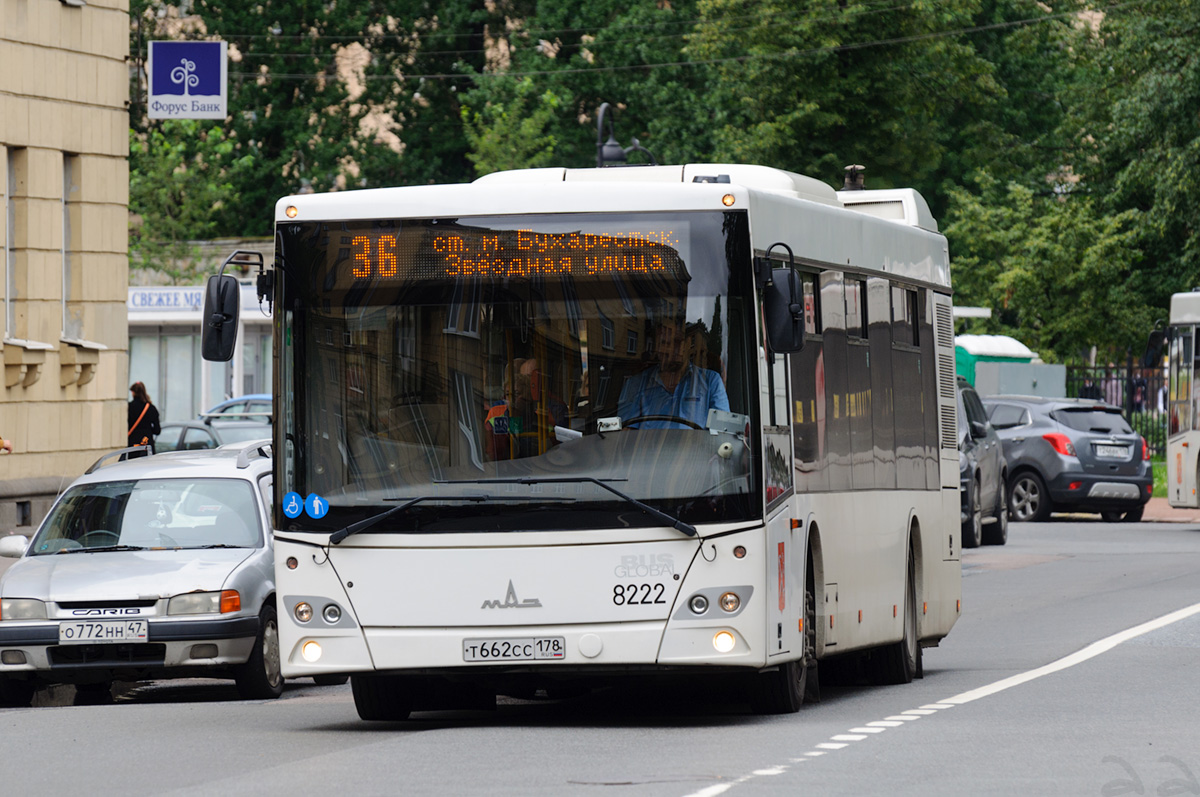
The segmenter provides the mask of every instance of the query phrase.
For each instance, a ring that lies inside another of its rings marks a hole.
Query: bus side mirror
[[[799,274],[791,268],[777,268],[771,270],[771,281],[765,289],[764,302],[764,318],[769,346],[774,353],[793,353],[801,350],[805,340],[803,289]]]
[[[230,275],[218,274],[208,279],[205,295],[202,318],[202,355],[205,360],[217,362],[226,362],[232,359],[238,328],[241,301],[239,284],[236,278]]]
[[[1166,335],[1164,331],[1155,329],[1151,332],[1148,339],[1145,351],[1142,358],[1142,366],[1147,368],[1156,367],[1161,364],[1164,348],[1166,341]]]

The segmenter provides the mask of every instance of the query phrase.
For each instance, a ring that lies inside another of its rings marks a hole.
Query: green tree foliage
[[[1110,214],[1133,208],[1141,212],[1139,231],[1147,257],[1131,288],[1165,313],[1170,293],[1200,285],[1200,125],[1200,63],[1196,48],[1200,37],[1200,5],[1192,0],[1155,0],[1115,9],[1104,18],[1088,54],[1093,69],[1086,85],[1079,85],[1075,110],[1076,160],[1084,185],[1100,199],[1099,205]]]
[[[170,120],[144,134],[130,133],[130,206],[134,213],[130,226],[129,252],[131,268],[162,274],[171,284],[192,284],[207,273],[210,264],[198,262],[196,241],[223,234],[216,218],[248,165],[246,160],[233,158],[233,144],[224,138],[220,126],[205,126],[197,120]]]
[[[956,305],[987,305],[995,310],[989,331],[1011,334],[1049,360],[1079,358],[1094,345],[1107,352],[1138,349],[1153,324],[1154,311],[1129,289],[1139,259],[1136,210],[1110,216],[1096,211],[1094,200],[1079,194],[1044,196],[1014,182],[1003,186],[985,174],[979,180],[977,193],[958,188],[951,193],[951,209],[942,226],[952,245],[952,277],[956,290]]]
[[[537,95],[532,78],[526,77],[518,80],[512,99],[506,103],[499,101],[486,103],[482,110],[477,111],[465,105],[461,108],[466,136],[471,148],[467,155],[480,175],[502,170],[521,168],[533,168],[556,165],[556,137],[548,131],[559,112],[559,98],[549,90]]]

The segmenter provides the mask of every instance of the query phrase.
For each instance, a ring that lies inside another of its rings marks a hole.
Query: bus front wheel
[[[407,719],[413,709],[413,694],[410,679],[395,676],[353,675],[350,679],[355,706],[360,718],[367,721],[397,721]]]

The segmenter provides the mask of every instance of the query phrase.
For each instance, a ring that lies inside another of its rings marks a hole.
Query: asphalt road
[[[291,684],[280,701],[239,702],[231,684],[216,681],[150,682],[122,691],[112,705],[0,709],[0,791],[6,794],[397,794],[636,795],[704,797],[802,793],[827,795],[1200,794],[1200,693],[1195,679],[1200,655],[1200,523],[1107,524],[1090,519],[1010,526],[1009,545],[965,552],[963,618],[939,648],[925,650],[925,677],[909,685],[824,687],[821,701],[789,716],[753,717],[718,682],[612,691],[562,701],[503,701],[496,711],[421,713],[402,723],[364,723],[357,719],[349,688]]]

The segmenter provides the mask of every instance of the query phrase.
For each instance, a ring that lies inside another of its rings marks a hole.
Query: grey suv
[[[985,544],[1003,545],[1007,542],[1008,518],[1006,495],[1007,463],[1000,440],[988,419],[978,394],[967,380],[959,375],[957,382],[958,437],[960,457],[960,481],[962,536],[962,548],[970,548]]]
[[[1009,464],[1009,508],[1014,521],[1043,521],[1053,512],[1097,512],[1107,521],[1139,521],[1153,490],[1152,470],[1147,442],[1129,426],[1119,407],[1089,399],[1053,399],[1017,396],[989,396],[982,400],[1002,441]]]

